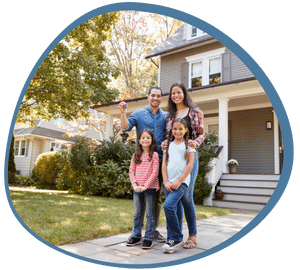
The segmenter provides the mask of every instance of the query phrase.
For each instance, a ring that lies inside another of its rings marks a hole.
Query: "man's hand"
[[[126,113],[127,111],[127,107],[128,107],[127,103],[126,103],[123,101],[119,103],[118,107],[121,113]]]

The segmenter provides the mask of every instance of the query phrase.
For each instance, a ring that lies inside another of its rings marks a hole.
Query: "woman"
[[[171,86],[170,91],[168,105],[169,105],[167,118],[166,119],[166,140],[162,143],[162,147],[164,150],[172,138],[171,133],[173,121],[177,118],[183,118],[187,122],[189,130],[189,136],[188,145],[194,148],[198,148],[204,140],[205,138],[203,123],[203,114],[199,107],[193,103],[183,83],[175,83]],[[184,244],[184,248],[194,248],[197,243],[196,237],[197,233],[196,220],[196,211],[193,198],[193,194],[195,183],[198,173],[199,166],[198,159],[198,153],[196,150],[193,169],[191,173],[190,184],[185,194],[181,200],[181,204],[178,208],[178,215],[181,219],[182,224],[183,214],[182,205],[184,210],[188,226],[189,234],[188,241]]]

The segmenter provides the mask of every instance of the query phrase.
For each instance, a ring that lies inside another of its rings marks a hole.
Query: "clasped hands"
[[[164,185],[169,192],[173,192],[173,191],[178,189],[180,187],[181,183],[182,182],[176,181],[173,183],[169,183],[171,182],[167,181],[163,183],[165,184]]]
[[[134,186],[133,188],[135,192],[140,193],[145,192],[143,191],[147,190],[147,187],[141,186]]]

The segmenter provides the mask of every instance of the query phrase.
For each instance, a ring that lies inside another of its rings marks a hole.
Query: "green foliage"
[[[14,158],[14,134],[12,134],[12,137],[11,142],[9,155],[8,168],[8,182],[11,184],[15,182],[15,176],[16,170]]]
[[[43,153],[39,155],[34,164],[34,172],[36,177],[43,183],[53,184],[54,185],[59,172],[60,172],[61,166],[60,167],[61,161],[61,154],[55,151],[53,152]]]
[[[34,186],[35,183],[34,180],[28,177],[23,176],[19,175],[18,175],[16,176],[15,177],[15,183],[20,185],[33,186]]]
[[[92,104],[101,104],[108,103],[114,100],[118,94],[117,90],[109,89],[107,86],[111,79],[118,76],[119,70],[111,64],[110,60],[105,55],[104,41],[109,37],[111,25],[115,23],[119,16],[119,12],[112,12],[95,17],[85,22],[74,29],[61,41],[57,44],[45,59],[35,74],[26,92],[22,101],[16,122],[20,123],[33,125],[35,120],[39,119],[48,120],[61,117],[69,121],[74,119],[85,118],[89,116],[88,110]]]
[[[215,131],[211,133],[207,133],[205,141],[202,143],[198,149],[199,171],[196,181],[194,191],[194,199],[195,203],[200,204],[202,204],[204,198],[209,196],[212,189],[212,185],[207,182],[207,176],[206,178],[207,172],[208,174],[211,169],[209,163],[213,158],[215,154],[218,140],[218,137]]]

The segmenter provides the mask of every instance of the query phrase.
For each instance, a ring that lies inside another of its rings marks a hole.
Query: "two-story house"
[[[281,171],[283,146],[278,122],[275,112],[269,99],[261,85],[244,63],[231,51],[213,37],[194,27],[185,23],[180,29],[164,41],[147,55],[147,59],[155,58],[155,62],[159,62],[158,83],[164,94],[161,105],[162,109],[167,110],[167,99],[170,87],[175,82],[183,82],[188,89],[193,102],[197,104],[204,113],[204,119],[205,131],[216,130],[219,136],[219,146],[223,147],[221,153],[213,162],[214,169],[208,177],[214,186],[218,183],[225,194],[223,201],[216,201],[212,202],[210,197],[206,203],[210,205],[247,209],[261,210],[269,199],[277,185]],[[95,109],[107,113],[110,122],[116,117],[120,117],[116,103],[95,107]],[[128,101],[128,116],[135,109],[147,105],[147,99],[141,98]],[[227,161],[235,158],[239,163],[237,174],[229,174]],[[111,134],[111,126],[107,124],[107,134]]]
[[[86,120],[81,120],[73,122],[66,121],[65,119],[60,118],[56,119],[52,119],[48,122],[41,120],[36,121],[35,127],[25,128],[16,124],[14,128],[15,143],[14,144],[14,151],[17,174],[29,177],[31,176],[35,161],[40,154],[52,151],[60,151],[67,148],[74,143],[77,137],[79,136],[100,141],[103,140],[103,136],[102,132],[97,130],[95,131],[91,125],[87,125]],[[97,119],[101,117],[97,111],[90,109],[90,113],[93,114],[93,118]],[[68,132],[71,136],[65,136]],[[72,135],[79,135],[72,137]]]

